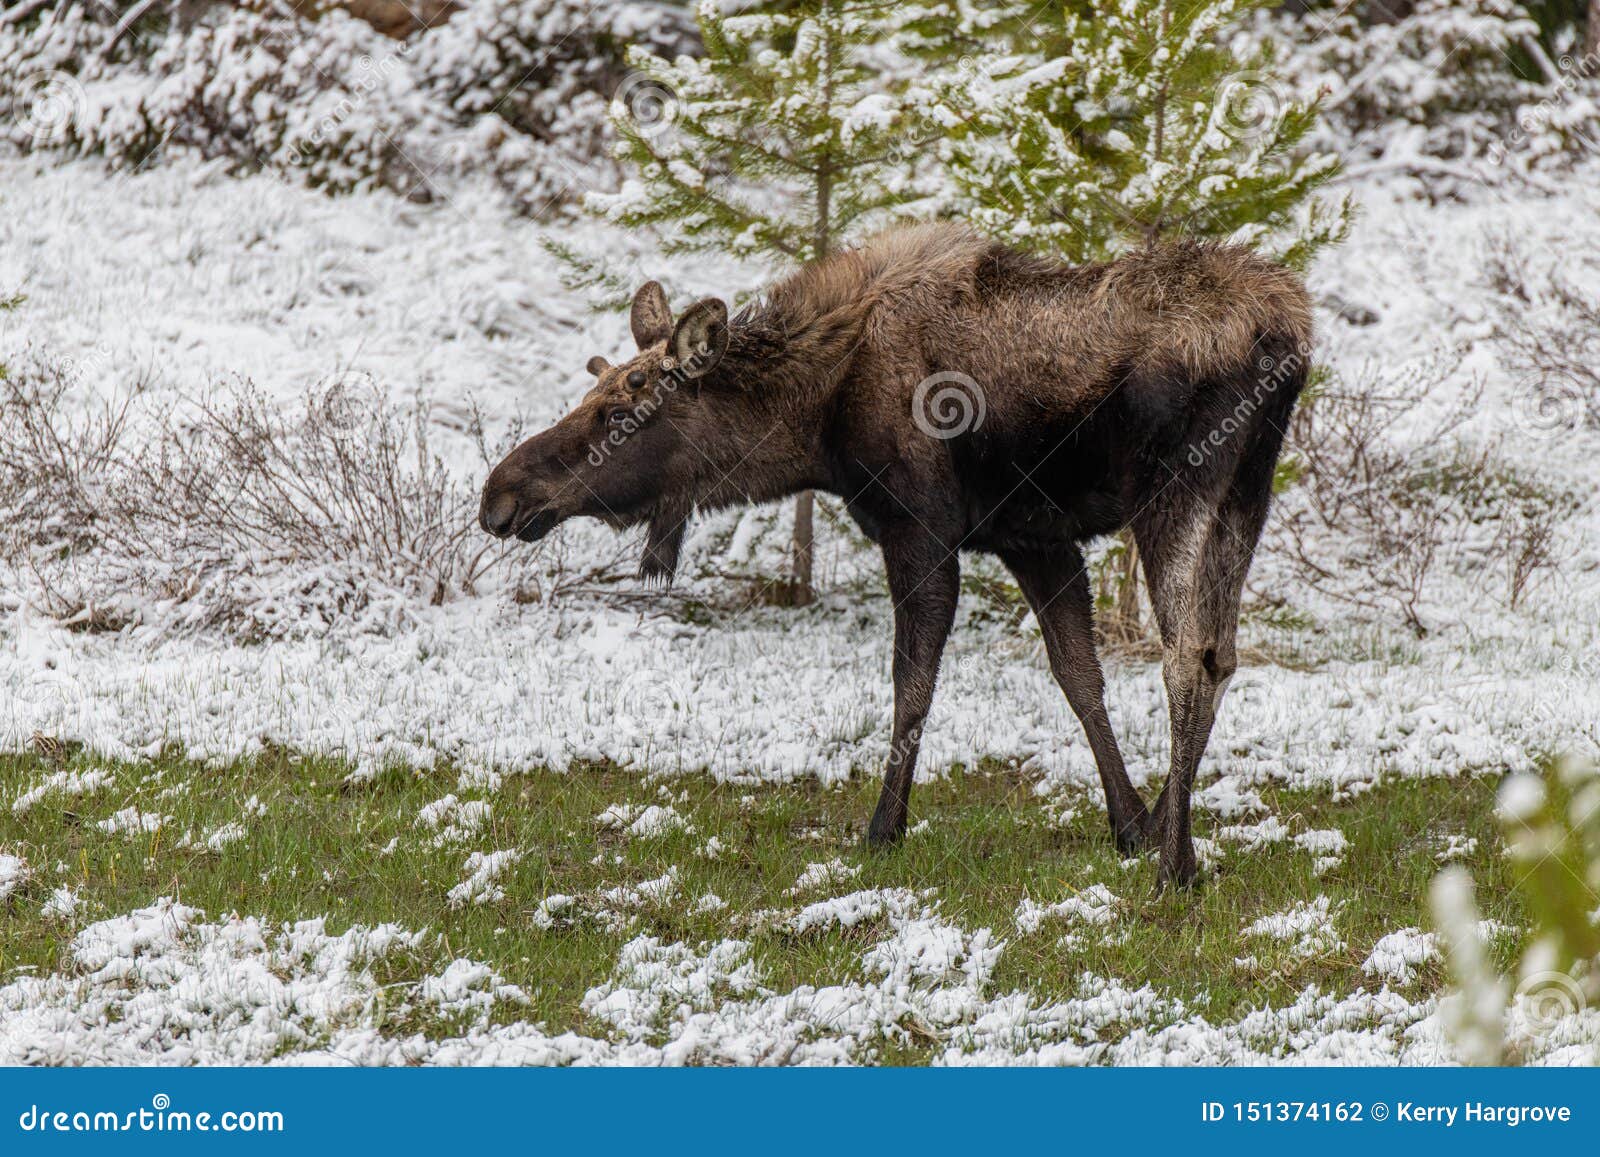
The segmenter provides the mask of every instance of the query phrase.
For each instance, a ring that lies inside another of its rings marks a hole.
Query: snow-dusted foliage
[[[612,179],[606,157],[608,100],[627,72],[621,60],[627,44],[641,44],[676,53],[696,49],[693,27],[682,12],[660,5],[607,0],[504,0],[468,5],[450,21],[395,42],[335,6],[314,18],[270,0],[212,5],[192,23],[168,22],[164,4],[119,35],[120,10],[110,5],[61,5],[0,28],[0,103],[15,113],[4,132],[16,146],[101,154],[129,169],[172,149],[228,158],[240,170],[264,169],[333,193],[378,186],[426,198],[440,181],[485,175],[501,185],[524,213],[543,214]]]
[[[1491,182],[1564,164],[1600,134],[1600,62],[1575,50],[1551,54],[1544,48],[1538,24],[1517,0],[1419,0],[1404,17],[1391,23],[1366,23],[1346,9],[1310,20],[1270,20],[1270,38],[1285,37],[1290,66],[1283,73],[1303,97],[1323,94],[1324,128],[1318,143],[1341,150],[1352,167],[1397,170],[1445,184]]]
[[[1317,119],[1316,101],[1294,101],[1269,49],[1230,46],[1226,36],[1257,0],[1133,0],[1109,6],[1065,4],[1035,15],[1014,6],[1011,20],[994,11],[935,4],[915,26],[912,47],[977,40],[982,50],[943,61],[914,93],[934,132],[947,138],[955,207],[985,230],[1015,243],[1078,260],[1095,260],[1163,238],[1194,236],[1249,240],[1302,268],[1317,249],[1345,235],[1350,207],[1314,195],[1338,170],[1337,156],[1300,147]]]
[[[466,129],[449,150],[458,166],[476,165],[493,173],[520,205],[535,212],[552,202],[567,200],[610,177],[600,162],[610,139],[607,106],[627,73],[622,55],[631,44],[672,56],[698,48],[692,24],[682,11],[657,3],[635,4],[609,0],[478,0],[414,42],[417,84]]]
[[[308,184],[338,192],[377,184],[409,192],[421,175],[407,159],[402,142],[406,129],[425,121],[425,107],[411,94],[400,48],[375,33],[369,26],[335,8],[316,21],[288,19],[276,9],[223,8],[214,19],[181,36],[168,36],[148,63],[154,84],[132,108],[128,95],[117,93],[109,121],[119,113],[136,127],[130,148],[115,130],[89,126],[80,144],[131,161],[162,141],[192,146],[203,155],[231,157],[246,166],[298,172]]]
[[[628,63],[635,69],[611,106],[620,157],[630,174],[617,194],[594,194],[587,203],[615,225],[657,228],[668,252],[717,249],[803,262],[915,208],[905,148],[907,105],[866,62],[885,30],[890,5],[812,0],[770,12],[757,9],[726,16],[714,0],[703,0],[697,11],[706,56],[670,61],[640,46],[629,51]]]
[[[73,7],[58,21],[48,12],[0,32],[0,101],[8,100],[15,114],[8,134],[15,145],[102,154],[120,167],[138,167],[166,148],[188,148],[206,157],[227,157],[239,168],[278,171],[334,192],[379,185],[410,191],[419,177],[406,159],[402,140],[426,120],[426,106],[411,92],[403,48],[337,8],[312,21],[260,0],[214,7],[199,21],[187,27],[164,26],[124,35],[111,50],[117,13],[91,5]]]

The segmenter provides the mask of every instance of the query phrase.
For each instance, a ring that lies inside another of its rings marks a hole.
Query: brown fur
[[[993,551],[1014,571],[1040,618],[1056,674],[1089,734],[1105,782],[1113,829],[1125,847],[1159,836],[1164,879],[1192,879],[1187,790],[1231,667],[1238,592],[1265,513],[1283,425],[1304,381],[1311,333],[1310,302],[1295,276],[1241,248],[1199,242],[1148,250],[1108,264],[1072,267],[1009,249],[956,225],[901,228],[795,272],[730,321],[720,301],[698,302],[674,323],[654,282],[639,292],[631,322],[640,351],[618,367],[593,358],[598,383],[565,419],[512,452],[485,484],[483,523],[492,533],[536,540],[569,516],[592,515],[617,526],[649,522],[643,573],[669,579],[692,511],[769,500],[810,489],[834,493],[883,550],[896,609],[896,738],[872,837],[892,840],[903,828],[918,738],[958,593],[961,550]],[[1165,644],[1174,729],[1173,774],[1152,821],[1129,783],[1104,713],[1078,544],[1128,525],[1139,539]],[[969,402],[970,421],[950,430],[940,400]]]

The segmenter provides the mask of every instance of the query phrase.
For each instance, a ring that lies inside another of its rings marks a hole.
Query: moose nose
[[[508,493],[502,493],[491,499],[486,498],[480,510],[480,522],[484,530],[498,538],[505,538],[511,533],[516,521],[518,510],[517,498]]]

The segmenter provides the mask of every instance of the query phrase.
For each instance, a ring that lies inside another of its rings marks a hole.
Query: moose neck
[[[717,396],[715,428],[699,441],[703,454],[695,504],[704,509],[769,502],[810,489],[826,489],[831,481],[821,449],[821,430],[834,383],[807,380],[802,376],[760,374]]]
[[[715,427],[701,444],[715,444],[703,465],[697,504],[709,508],[772,501],[807,490],[833,488],[833,477],[822,444],[841,387],[860,342],[875,299],[863,290],[860,263],[854,255],[838,255],[797,272],[731,321],[727,350],[716,371],[717,383],[706,421]]]

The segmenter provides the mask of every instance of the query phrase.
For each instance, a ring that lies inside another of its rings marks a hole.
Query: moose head
[[[480,523],[490,535],[536,543],[565,520],[592,516],[618,529],[650,523],[641,572],[646,579],[671,580],[694,499],[695,481],[705,457],[697,445],[715,427],[710,386],[729,343],[728,309],[722,300],[710,298],[694,303],[674,322],[662,286],[651,280],[635,294],[629,319],[638,352],[618,366],[597,355],[586,366],[597,381],[572,411],[551,428],[521,443],[490,473],[481,498]]]

